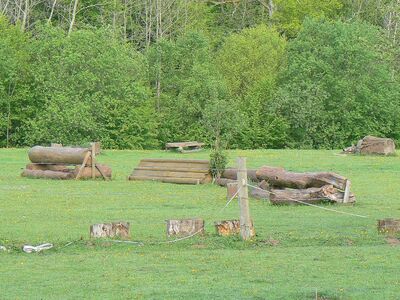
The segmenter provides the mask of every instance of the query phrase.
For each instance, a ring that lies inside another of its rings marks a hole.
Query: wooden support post
[[[253,235],[252,225],[250,217],[248,198],[247,174],[246,161],[246,157],[240,157],[237,159],[238,169],[237,176],[238,186],[239,192],[238,193],[240,208],[240,231],[242,239],[246,240],[250,239]]]
[[[96,168],[95,163],[95,156],[96,154],[95,143],[91,143],[91,165],[92,179],[95,179]]]
[[[88,160],[89,160],[90,154],[90,152],[87,152],[82,163],[78,172],[78,174],[77,174],[75,179],[78,180],[81,176],[82,172],[86,165]]]
[[[349,202],[350,194],[350,188],[351,184],[350,180],[347,179],[345,184],[345,188],[343,200],[343,203],[347,203]]]

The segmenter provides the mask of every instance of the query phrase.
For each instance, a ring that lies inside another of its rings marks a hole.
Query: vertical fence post
[[[96,170],[95,171],[96,166],[95,165],[95,152],[96,154],[95,144],[93,141],[91,144],[91,171],[92,179],[95,179],[95,172]]]
[[[240,208],[240,230],[241,236],[243,240],[247,240],[252,237],[253,233],[252,223],[251,221],[249,209],[248,197],[247,174],[246,161],[246,157],[238,157],[237,162],[238,166],[237,177],[237,182],[239,191],[238,193]]]

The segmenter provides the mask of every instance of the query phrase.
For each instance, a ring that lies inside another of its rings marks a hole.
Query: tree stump
[[[222,220],[224,221],[219,221],[214,223],[216,229],[216,233],[221,236],[227,236],[240,234],[240,220]],[[251,227],[250,232],[251,230],[251,236],[255,236],[255,229],[254,231],[253,221],[251,221]]]
[[[63,147],[63,145],[59,143],[51,143],[51,147]]]
[[[90,226],[90,237],[93,238],[112,237],[129,238],[130,236],[130,225],[128,222],[124,222],[120,221],[120,222],[94,224]]]
[[[196,218],[192,219],[188,219],[166,220],[167,224],[167,236],[187,236],[192,235],[198,233],[203,234],[204,232],[204,220],[199,218]]]
[[[377,224],[378,230],[381,234],[382,233],[392,234],[400,232],[400,219],[396,219],[388,218],[386,219],[378,220],[378,226]]]

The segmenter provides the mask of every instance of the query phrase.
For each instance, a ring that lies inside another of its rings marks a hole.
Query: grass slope
[[[0,252],[0,299],[77,299],[81,298],[126,299],[315,299],[315,289],[322,299],[397,299],[400,293],[399,248],[387,244],[384,236],[376,234],[376,218],[400,217],[400,196],[398,192],[400,185],[400,157],[386,157],[338,156],[335,151],[256,150],[252,151],[230,151],[232,167],[238,155],[248,156],[248,168],[265,164],[284,167],[296,171],[333,171],[350,178],[358,201],[356,206],[328,206],[335,209],[369,216],[365,219],[343,215],[303,206],[275,207],[264,201],[251,199],[250,206],[257,233],[256,241],[245,243],[236,238],[221,238],[214,234],[213,221],[238,217],[239,210],[236,201],[220,213],[226,201],[226,189],[211,185],[190,186],[147,182],[130,182],[125,179],[140,159],[168,157],[207,158],[208,152],[203,152],[183,155],[158,151],[107,151],[97,158],[113,168],[113,181],[58,181],[27,179],[18,176],[28,159],[26,149],[1,149],[0,154],[0,244],[12,249],[8,252]],[[88,236],[89,224],[126,219],[131,223],[133,240],[140,240],[146,245],[142,246],[89,241]],[[170,244],[156,244],[166,240],[164,219],[202,216],[206,221],[206,235]],[[40,254],[25,254],[19,249],[24,243],[36,244],[51,241],[56,247]],[[279,241],[279,245],[271,246],[270,239]],[[70,240],[75,243],[63,248]]]

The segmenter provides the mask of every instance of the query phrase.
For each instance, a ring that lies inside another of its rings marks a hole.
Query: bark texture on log
[[[34,178],[58,179],[71,179],[75,178],[73,171],[67,172],[61,171],[41,170],[34,170],[26,169],[22,172],[21,176],[25,177]]]
[[[221,176],[223,178],[234,180],[237,180],[237,169],[235,168],[227,168],[229,169],[225,169]],[[253,169],[247,169],[247,176],[249,180],[257,182],[258,180],[256,173],[257,170]]]
[[[26,165],[26,169],[31,170],[46,170],[57,171],[68,172],[73,171],[65,165],[61,164],[41,164],[31,163]]]
[[[81,164],[89,150],[90,149],[84,148],[57,147],[49,147],[35,146],[30,149],[28,154],[30,161],[34,163],[40,163],[44,164],[48,163],[55,164]],[[87,164],[90,164],[90,158]]]
[[[175,219],[167,220],[167,236],[179,235],[180,236],[188,236],[197,233],[203,234],[204,232],[204,220],[199,218],[196,218],[192,219]]]
[[[344,192],[340,191],[336,188],[331,185],[326,185],[320,188],[296,189],[275,189],[271,190],[270,197],[270,202],[273,204],[302,204],[296,201],[301,201],[307,203],[313,204],[325,201],[332,202],[343,203]],[[348,203],[355,203],[355,196],[352,194],[350,194]]]
[[[111,178],[112,174],[112,170],[109,166],[102,164],[100,164],[96,163],[95,176],[97,178],[102,178],[102,172],[106,178]],[[83,168],[80,178],[92,178],[92,168],[89,166],[87,166]],[[80,166],[76,166],[74,171],[75,177],[78,173],[80,168]],[[101,173],[99,171],[97,168],[101,169]]]
[[[302,173],[288,172],[282,168],[274,167],[264,166],[256,171],[258,179],[267,181],[272,187],[285,188],[294,188],[303,189],[313,187],[321,187],[325,185],[332,185],[337,188],[343,190],[345,189],[346,182],[346,178],[337,174],[329,172],[316,172]]]
[[[386,218],[388,219],[378,220],[378,230],[381,234],[382,233],[392,234],[400,232],[400,219],[398,219]]]
[[[270,198],[270,194],[271,192],[267,190],[262,190],[253,188],[250,193],[250,196],[254,198],[259,199],[269,200]]]
[[[365,136],[364,138],[359,140],[357,144],[347,148],[343,149],[343,154],[355,154],[355,153],[367,155],[372,155],[376,154],[381,155],[391,155],[395,154],[395,144],[393,140],[389,138],[382,138],[371,136]]]
[[[227,186],[227,184],[234,183],[238,182],[235,180],[224,178],[217,178],[215,181],[216,184],[220,186],[224,186],[223,187]]]
[[[234,235],[240,234],[240,220],[222,220],[224,221],[219,221],[214,223],[216,229],[216,233],[221,236],[225,236]],[[251,227],[250,232],[251,230],[251,236],[255,236],[255,230],[253,225],[253,221],[251,221]]]
[[[361,154],[377,154],[386,155],[395,154],[395,145],[393,140],[388,138],[380,138],[372,136],[366,136],[358,142],[356,152],[358,152]]]
[[[94,238],[111,237],[129,238],[130,236],[130,225],[128,222],[124,222],[120,221],[122,222],[102,223],[98,224],[94,224],[90,226],[90,237]]]

